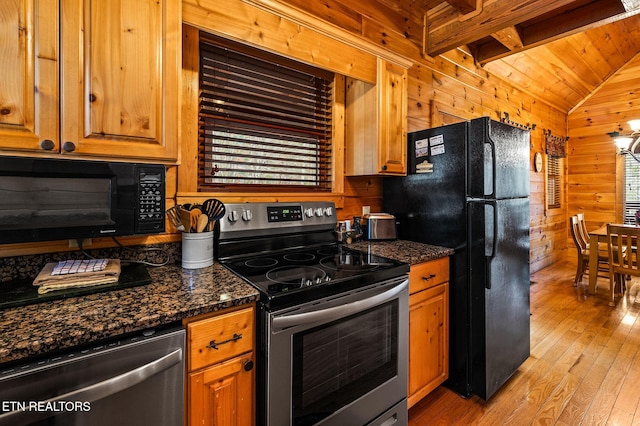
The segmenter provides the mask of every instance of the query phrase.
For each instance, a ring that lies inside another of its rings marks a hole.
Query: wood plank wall
[[[408,131],[414,131],[457,119],[466,119],[486,115],[499,120],[507,112],[512,120],[524,125],[536,125],[531,137],[531,160],[536,151],[544,152],[544,131],[551,130],[554,135],[566,135],[566,113],[537,99],[506,81],[495,77],[476,65],[470,55],[462,50],[455,50],[436,58],[422,56],[422,33],[423,17],[416,12],[410,0],[325,0],[314,2],[303,0],[281,0],[286,3],[336,25],[370,41],[412,59],[415,65],[409,69],[408,98]],[[566,218],[566,201],[561,209],[549,210],[545,209],[545,190],[544,173],[535,173],[531,165],[531,270],[536,271],[566,256],[567,243]],[[345,186],[345,207],[340,214],[347,217],[360,213],[360,205],[376,205],[381,196],[380,190],[381,178],[347,179]]]
[[[507,112],[512,120],[524,125],[536,125],[531,138],[531,160],[536,151],[544,151],[544,131],[551,130],[554,135],[566,135],[567,115],[553,106],[541,101],[522,89],[492,75],[475,64],[472,57],[464,50],[456,50],[435,58],[424,56],[422,46],[424,17],[416,10],[413,0],[322,0],[318,1],[296,0],[280,0],[371,43],[410,59],[416,64],[409,69],[408,99],[408,131],[414,131],[453,121],[486,115],[498,120]],[[567,242],[566,215],[566,201],[561,209],[549,210],[545,209],[545,174],[531,171],[531,270],[536,271],[566,256]],[[343,208],[337,213],[340,220],[361,214],[362,205],[371,206],[371,211],[379,211],[382,206],[381,177],[344,178],[345,195]],[[260,26],[260,35],[278,34],[282,21],[276,18],[252,23]],[[195,7],[196,2],[186,0],[183,7]],[[242,0],[225,0],[237,2],[239,6]]]
[[[580,212],[584,213],[588,229],[594,229],[608,222],[619,222],[623,220],[622,177],[624,173],[624,159],[617,154],[611,137],[607,133],[617,131],[623,133],[630,132],[627,120],[640,118],[640,52],[602,84],[580,105],[569,112],[568,119],[570,141],[568,179],[568,215],[573,215]]]

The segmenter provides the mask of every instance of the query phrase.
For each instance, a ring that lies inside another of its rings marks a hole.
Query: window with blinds
[[[226,189],[235,190],[250,189],[301,189],[331,190],[331,124],[333,76],[334,74],[201,32],[200,45],[199,150],[200,177],[199,184],[201,190]]]
[[[626,155],[625,157],[624,190],[624,223],[636,224],[636,220],[635,216],[637,211],[640,210],[640,163],[636,162],[631,155]]]
[[[561,207],[561,188],[562,184],[561,163],[561,158],[549,155],[547,157],[547,208],[552,209]]]

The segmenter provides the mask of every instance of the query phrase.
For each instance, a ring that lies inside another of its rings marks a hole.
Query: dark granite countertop
[[[131,288],[0,310],[0,364],[73,347],[149,328],[167,324],[197,315],[257,301],[260,295],[255,289],[216,262],[212,267],[190,270],[176,266],[148,267],[149,272],[153,280],[151,284]]]
[[[454,253],[453,249],[444,247],[403,240],[395,240],[393,241],[364,241],[351,244],[347,247],[398,260],[412,265],[448,256]]]
[[[151,284],[90,295],[0,310],[0,364],[72,348],[125,334],[180,321],[186,318],[231,307],[254,302],[260,298],[255,289],[216,262],[212,267],[190,270],[175,266],[148,267],[149,272],[153,280]],[[349,245],[351,248],[395,259],[411,264],[421,263],[453,254],[453,249],[425,244],[398,240],[399,241],[360,242]]]

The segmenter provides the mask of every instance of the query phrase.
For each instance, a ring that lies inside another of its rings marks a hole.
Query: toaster
[[[385,213],[370,213],[363,216],[363,237],[367,240],[394,240],[397,238],[396,231],[396,221],[395,216]]]

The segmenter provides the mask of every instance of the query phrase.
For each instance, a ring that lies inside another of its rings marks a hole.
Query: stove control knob
[[[333,212],[332,208],[331,207],[327,207],[325,210],[325,215],[329,217],[332,216]]]
[[[237,221],[238,219],[238,215],[237,211],[233,210],[229,212],[228,219],[232,223]]]
[[[242,217],[243,221],[247,222],[251,220],[252,218],[252,212],[249,210],[244,210],[242,213]]]
[[[315,211],[316,216],[321,217],[323,214],[323,209],[321,208],[317,208]]]
[[[311,217],[312,217],[314,213],[313,214],[313,209],[311,208],[306,208],[304,212],[306,216],[310,218]]]

